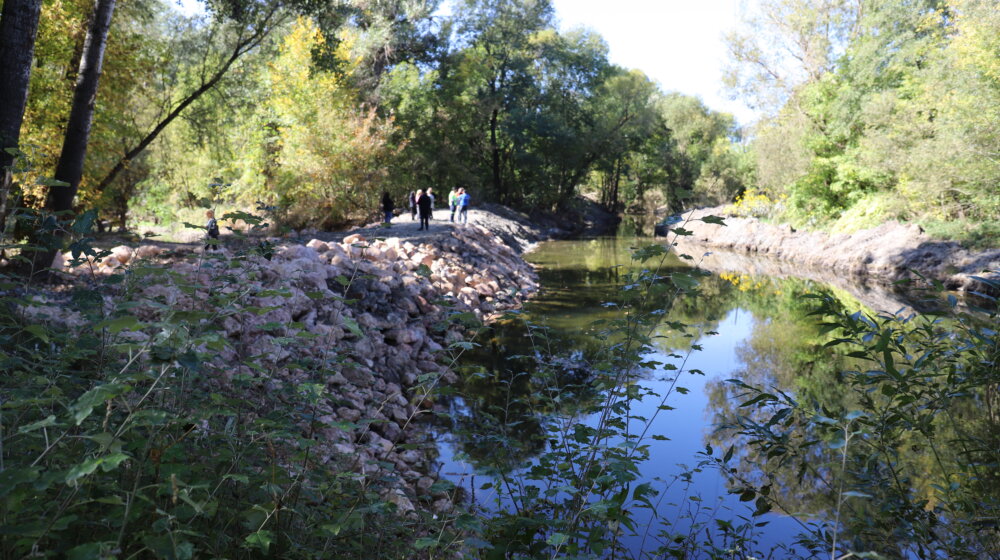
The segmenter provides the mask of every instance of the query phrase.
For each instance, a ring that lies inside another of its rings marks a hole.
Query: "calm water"
[[[792,394],[835,392],[839,357],[825,355],[814,318],[805,316],[816,303],[801,296],[807,293],[831,293],[848,306],[863,307],[856,297],[882,307],[906,305],[894,295],[848,286],[833,287],[780,270],[747,274],[709,257],[701,265],[716,271],[700,278],[699,296],[678,299],[663,320],[688,323],[687,335],[665,323],[656,328],[656,343],[647,358],[683,369],[679,376],[667,366],[646,369],[636,383],[662,396],[646,396],[631,410],[632,415],[651,419],[650,459],[641,465],[641,479],[660,491],[656,519],[646,510],[634,510],[640,530],[624,539],[635,557],[658,546],[657,533],[683,534],[719,519],[739,523],[753,512],[752,502],[742,502],[728,490],[726,479],[714,468],[698,468],[707,445],[723,450],[734,443],[734,437],[716,429],[739,405],[725,380],[735,378],[757,386],[778,386]],[[453,420],[442,435],[442,473],[472,492],[477,503],[489,508],[495,496],[478,488],[497,470],[515,473],[529,465],[552,440],[549,427],[579,423],[596,425],[596,415],[586,412],[599,396],[585,390],[568,393],[555,405],[543,405],[530,392],[538,390],[528,379],[532,356],[562,355],[557,364],[568,376],[585,375],[586,366],[607,345],[594,321],[619,317],[619,309],[609,304],[619,300],[623,275],[634,267],[631,248],[651,240],[619,237],[545,243],[527,257],[539,267],[542,290],[517,319],[502,323],[480,340],[481,348],[462,357],[460,367],[466,381],[452,401]],[[759,551],[776,550],[773,557],[797,557],[793,541],[802,528],[800,521],[779,513],[768,513],[754,520],[764,525],[752,531]],[[797,511],[800,520],[821,518],[828,509],[829,495],[819,488],[813,496],[799,488],[787,500]],[[686,263],[675,258],[667,263],[672,270],[687,269]],[[745,476],[756,477],[749,457],[740,466],[751,470]],[[546,326],[549,334],[543,338],[532,326]],[[664,403],[673,410],[659,410]],[[693,344],[701,350],[689,352]]]

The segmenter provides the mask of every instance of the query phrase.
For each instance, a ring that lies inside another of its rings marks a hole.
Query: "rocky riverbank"
[[[693,234],[678,237],[678,246],[683,251],[693,254],[705,248],[716,248],[741,253],[764,255],[828,273],[847,275],[860,279],[872,279],[885,283],[915,279],[920,276],[941,281],[948,289],[971,292],[996,293],[997,289],[981,279],[995,283],[1000,282],[1000,250],[973,252],[954,242],[939,241],[928,236],[917,225],[888,222],[875,228],[850,234],[829,234],[821,232],[798,231],[788,225],[767,224],[755,219],[728,215],[724,206],[694,210],[682,215],[679,225]],[[723,216],[726,226],[705,222],[700,219],[708,215]]]
[[[111,256],[68,270],[79,280],[152,267],[170,272],[143,277],[156,280],[121,284],[132,290],[130,312],[144,324],[153,324],[175,314],[207,308],[213,294],[231,294],[227,308],[208,324],[224,343],[204,366],[207,385],[232,392],[235,379],[247,390],[238,396],[252,404],[260,417],[283,404],[273,396],[308,381],[302,363],[324,364],[325,388],[311,415],[312,424],[301,428],[317,434],[313,460],[334,470],[352,470],[365,480],[392,480],[383,496],[404,513],[418,508],[440,512],[452,509],[454,497],[434,486],[436,449],[419,417],[435,411],[435,386],[457,381],[447,364],[463,347],[476,318],[486,321],[497,313],[520,306],[537,288],[535,272],[519,255],[542,233],[513,216],[479,210],[472,216],[477,225],[461,226],[438,222],[432,232],[411,232],[412,223],[351,233],[319,235],[303,244],[285,242],[269,254],[204,253],[201,248],[170,252],[154,245],[114,247]],[[56,299],[39,298],[24,310],[30,315],[56,317],[64,325],[83,324],[83,319],[64,312]],[[138,345],[157,335],[138,326],[123,329],[119,336]],[[108,309],[120,294],[109,293],[104,304]]]

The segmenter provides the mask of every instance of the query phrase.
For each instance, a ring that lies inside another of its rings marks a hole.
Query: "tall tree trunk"
[[[619,204],[619,192],[622,164],[622,159],[620,156],[616,162],[615,168],[612,181],[612,186],[611,203],[609,209],[610,212],[617,213]]]
[[[82,177],[84,163],[92,122],[97,91],[108,33],[115,5],[115,0],[95,0],[94,9],[85,41],[74,91],[74,95],[62,148],[54,177],[59,183],[49,187],[46,209],[52,212],[70,211]],[[45,226],[35,232],[33,242],[41,248],[32,256],[31,274],[38,273],[45,277],[64,238],[64,229],[59,227],[49,230]]]
[[[502,183],[500,153],[497,135],[499,110],[494,108],[491,114],[490,123],[490,141],[493,187],[500,203],[507,203],[505,190]]]
[[[13,185],[11,170],[15,156],[6,150],[19,147],[19,135],[27,100],[34,48],[42,0],[5,0],[0,15],[0,163],[0,225],[4,221],[7,211],[8,198]]]
[[[85,157],[92,123],[95,103],[98,86],[108,34],[115,6],[115,0],[95,0],[94,11],[85,42],[74,92],[74,96],[63,145],[54,178],[66,185],[50,187],[47,208],[54,212],[70,210],[82,177]]]

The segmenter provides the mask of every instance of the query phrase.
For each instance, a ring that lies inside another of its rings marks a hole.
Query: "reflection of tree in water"
[[[465,405],[454,417],[450,429],[460,449],[478,469],[503,470],[525,465],[545,447],[550,438],[559,437],[558,430],[593,412],[601,401],[590,364],[606,361],[609,347],[618,341],[598,333],[606,327],[593,324],[621,319],[622,285],[628,272],[641,268],[631,258],[630,241],[621,239],[605,238],[595,240],[561,243],[558,251],[537,253],[533,258],[540,266],[544,292],[529,305],[526,312],[512,319],[498,321],[479,340],[480,347],[465,354],[462,359],[463,384],[458,390]],[[677,329],[665,329],[658,334],[684,348],[691,340]],[[648,313],[661,303],[652,300],[641,312]],[[535,327],[531,322],[536,316],[545,329]],[[639,368],[638,375],[648,375],[649,371]],[[694,303],[685,303],[693,310]]]
[[[471,464],[483,471],[506,473],[526,465],[545,448],[549,438],[549,420],[554,417],[575,418],[594,405],[598,395],[591,385],[586,363],[580,350],[561,355],[555,348],[565,346],[552,342],[544,330],[530,327],[520,320],[509,320],[496,323],[484,340],[483,346],[470,352],[464,363],[476,364],[460,368],[462,383],[458,391],[463,397],[464,409],[453,414],[450,429],[459,447]]]
[[[990,391],[972,383],[969,395],[949,394],[941,379],[931,379],[926,389],[911,389],[917,406],[901,406],[886,385],[864,384],[865,372],[879,365],[846,355],[858,347],[825,345],[836,335],[822,333],[818,318],[806,316],[811,304],[799,297],[803,286],[785,283],[780,289],[741,290],[738,305],[753,311],[757,320],[750,338],[736,350],[743,368],[734,376],[742,382],[777,396],[784,394],[798,402],[801,407],[789,407],[785,398],[749,406],[740,406],[758,394],[736,384],[715,381],[709,388],[710,405],[720,429],[709,436],[709,443],[720,449],[734,448],[738,471],[732,482],[734,488],[754,487],[770,492],[770,498],[786,511],[804,519],[833,520],[839,499],[843,500],[839,540],[843,549],[876,552],[890,558],[941,554],[941,550],[964,551],[972,557],[998,557],[996,504],[1000,504],[1000,481],[997,474],[1000,444],[997,418],[982,412]],[[846,446],[837,441],[845,424],[857,432]],[[913,421],[900,422],[900,415],[913,415]],[[942,323],[927,332],[941,332]]]

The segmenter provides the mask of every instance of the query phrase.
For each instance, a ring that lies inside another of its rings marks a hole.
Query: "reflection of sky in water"
[[[719,334],[701,337],[697,342],[703,350],[692,352],[684,370],[699,369],[707,375],[682,373],[677,385],[689,389],[687,394],[671,393],[665,403],[675,409],[657,412],[662,397],[648,396],[633,407],[632,414],[655,419],[645,441],[650,447],[650,459],[639,466],[643,478],[632,485],[649,480],[657,490],[668,490],[657,497],[660,522],[655,522],[647,509],[634,508],[633,513],[640,535],[626,538],[632,552],[655,549],[659,545],[654,538],[666,522],[670,534],[686,534],[691,527],[690,517],[714,527],[713,519],[724,519],[740,525],[740,517],[750,517],[753,503],[741,503],[738,498],[727,493],[725,478],[712,467],[693,473],[689,483],[676,479],[699,462],[698,452],[704,451],[706,435],[714,428],[710,425],[712,417],[707,389],[708,381],[731,378],[742,367],[735,349],[751,336],[755,321],[751,313],[735,307],[720,314],[718,323],[709,326]],[[602,270],[628,262],[630,242],[618,240],[610,243],[574,242],[560,250],[544,250],[534,260],[544,265],[541,275],[544,293],[527,309],[534,321],[552,324],[557,332],[575,332],[576,338],[588,329],[585,321],[607,315],[608,310],[599,306],[598,301],[609,294],[618,279]],[[473,466],[455,460],[455,446],[441,445],[442,474],[474,491],[477,503],[487,508],[495,496],[477,488],[490,479],[485,476],[473,477]],[[794,520],[775,514],[769,514],[755,521],[768,521],[768,525],[757,530],[758,550],[767,551],[779,544],[789,544],[800,527]],[[639,383],[662,395],[671,384],[664,376],[675,372],[657,371]],[[665,356],[671,349],[666,348],[649,358],[681,366],[679,360]],[[581,420],[592,426],[597,423],[597,414]],[[670,440],[651,440],[653,434],[665,436]],[[672,337],[660,343],[676,343],[678,339]],[[693,496],[699,497],[700,501],[689,500]]]

